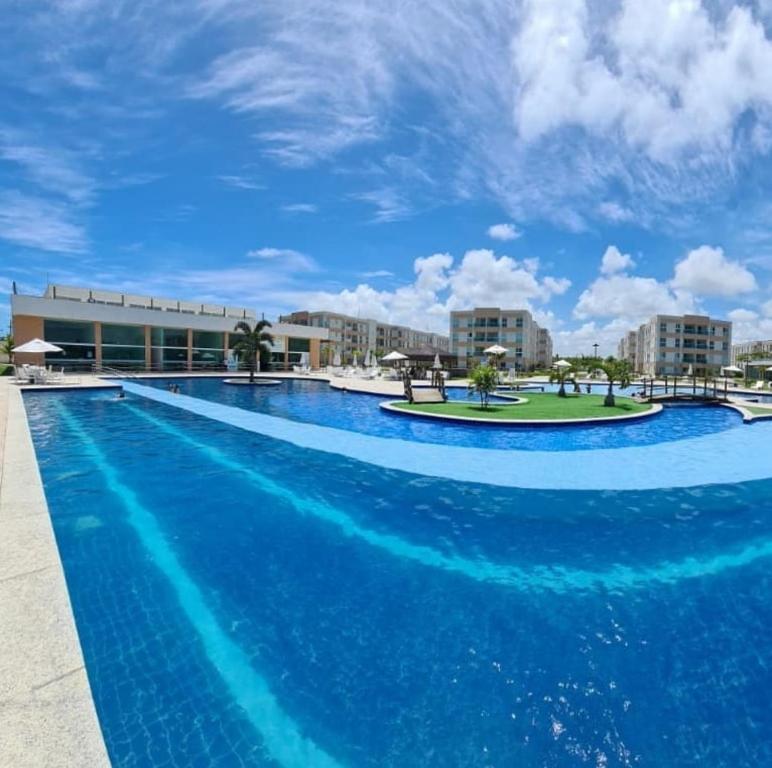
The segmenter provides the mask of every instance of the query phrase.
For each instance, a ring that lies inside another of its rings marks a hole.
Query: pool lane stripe
[[[770,478],[772,473],[768,447],[772,431],[772,422],[741,426],[738,415],[738,428],[699,437],[644,446],[574,451],[532,451],[487,449],[426,443],[381,437],[281,418],[124,381],[125,391],[242,429],[285,441],[301,447],[341,455],[370,464],[413,474],[507,487],[565,490],[638,490],[728,484]]]
[[[135,415],[150,423],[170,437],[196,449],[221,466],[249,480],[257,489],[291,505],[297,512],[336,525],[345,536],[358,539],[393,556],[469,578],[479,582],[495,584],[524,591],[549,591],[560,594],[578,594],[600,589],[617,592],[647,588],[657,584],[674,584],[682,580],[716,575],[724,570],[748,565],[761,558],[772,556],[772,540],[752,542],[733,552],[715,554],[701,558],[690,556],[679,561],[664,561],[651,566],[634,567],[617,564],[604,571],[593,571],[560,566],[534,565],[527,568],[493,562],[484,558],[470,559],[442,552],[431,547],[415,544],[396,535],[383,533],[363,527],[344,512],[322,501],[302,496],[288,490],[259,472],[231,458],[220,449],[193,438],[183,430],[134,406],[126,404]]]
[[[310,740],[302,735],[299,726],[283,711],[265,679],[254,670],[248,657],[220,626],[198,586],[180,562],[162,532],[154,515],[143,506],[133,489],[123,483],[118,474],[94,440],[83,428],[75,416],[62,403],[56,403],[57,410],[70,431],[77,436],[92,463],[102,474],[111,490],[121,501],[128,513],[127,520],[152,558],[153,562],[169,582],[186,617],[197,633],[209,660],[226,685],[231,695],[244,711],[249,720],[259,733],[268,754],[285,768],[339,768],[340,764]]]

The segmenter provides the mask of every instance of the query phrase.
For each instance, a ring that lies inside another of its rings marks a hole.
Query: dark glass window
[[[152,346],[163,347],[178,347],[187,348],[187,330],[176,328],[159,328],[155,327],[151,329],[151,336]]]
[[[102,324],[102,345],[112,345],[135,346],[144,347],[145,341],[144,326],[114,325]]]
[[[85,344],[94,344],[94,326],[92,322],[80,322],[48,319],[44,319],[44,332],[45,340],[61,346],[60,341],[62,343]]]
[[[288,352],[310,352],[310,340],[308,339],[290,337],[288,343]]]
[[[199,331],[193,331],[193,347],[198,348],[223,350],[224,334],[221,332]]]

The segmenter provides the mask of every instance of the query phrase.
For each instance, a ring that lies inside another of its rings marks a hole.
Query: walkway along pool
[[[721,483],[740,466],[763,471],[755,455],[772,434],[769,423],[745,426],[734,412],[690,411],[697,438],[636,440],[605,452],[578,445],[513,451],[390,437],[273,416],[222,403],[130,383],[124,401],[109,393],[35,393],[24,396],[98,712],[115,766],[674,766],[753,766],[772,763],[772,712],[766,703],[772,657],[769,567],[772,541],[772,475]],[[509,478],[547,463],[533,488],[465,479],[420,470],[435,451],[437,466],[449,463],[450,450],[466,466],[468,450]],[[646,485],[614,480],[627,489],[578,488],[600,454],[608,480],[632,476]],[[667,466],[679,453],[690,482],[670,486]],[[379,409],[376,398],[349,396],[355,410]],[[718,454],[693,454],[716,444],[731,446]],[[284,387],[270,387],[273,396],[289,398]]]

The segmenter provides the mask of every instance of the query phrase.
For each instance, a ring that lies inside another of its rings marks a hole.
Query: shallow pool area
[[[423,452],[476,449],[481,457],[507,456],[513,468],[530,458],[548,466],[544,478],[578,472],[568,461],[608,454],[608,475],[646,477],[646,457],[667,449],[690,456],[694,442],[715,440],[753,450],[772,435],[768,424],[746,425],[728,408],[670,409],[651,421],[608,428],[486,429],[430,424],[413,425],[379,414],[377,397],[335,392],[313,382],[293,382],[255,392],[204,380],[181,380],[181,397],[132,381],[123,400],[108,392],[26,393],[26,407],[98,713],[114,766],[347,766],[754,766],[772,763],[772,715],[765,692],[772,679],[772,611],[769,570],[772,559],[772,476],[741,482],[695,482],[679,488],[653,481],[645,488],[579,490],[555,487],[510,487],[393,468],[334,449],[312,449],[260,430],[267,415],[300,434],[327,427],[400,454],[410,442]],[[216,417],[213,405],[229,407],[232,424]]]

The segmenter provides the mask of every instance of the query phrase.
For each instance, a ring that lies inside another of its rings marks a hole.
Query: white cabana
[[[33,339],[12,349],[13,353],[55,353],[61,352],[65,351],[61,348],[38,338]]]

